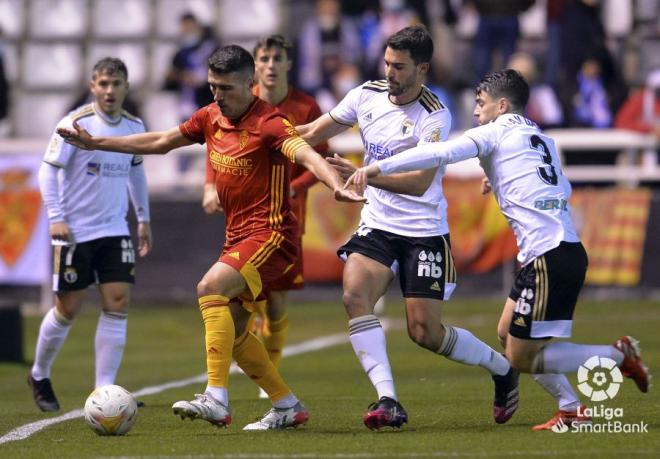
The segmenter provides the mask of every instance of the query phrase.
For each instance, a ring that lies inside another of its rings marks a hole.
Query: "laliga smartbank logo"
[[[590,407],[580,406],[577,410],[576,419],[569,422],[561,419],[550,429],[556,433],[564,433],[568,432],[577,433],[583,432],[592,433],[648,433],[648,424],[642,421],[638,423],[623,423],[624,409],[619,407],[608,407],[601,404]],[[578,390],[593,402],[599,402],[614,399],[618,393],[623,380],[623,376],[615,361],[606,357],[592,356],[580,366],[577,373]]]
[[[614,398],[617,394],[623,381],[622,374],[614,360],[605,357],[593,356],[580,366],[577,373],[578,389],[593,402],[599,402]]]

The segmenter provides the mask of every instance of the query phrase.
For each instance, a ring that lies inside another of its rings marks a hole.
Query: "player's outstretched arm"
[[[161,154],[165,154],[171,150],[182,146],[191,145],[193,141],[184,136],[177,126],[166,131],[151,132],[115,137],[101,137],[93,136],[74,121],[72,128],[61,127],[57,129],[57,133],[67,142],[81,149],[90,150],[102,150],[122,153],[146,155]]]
[[[297,150],[295,156],[295,162],[305,167],[321,181],[327,186],[334,191],[335,200],[349,202],[366,202],[366,198],[352,190],[344,188],[343,181],[339,175],[323,158],[323,157],[310,147],[306,146]]]
[[[315,146],[322,142],[326,141],[332,137],[350,128],[350,126],[336,122],[328,113],[326,113],[310,123],[303,125],[299,125],[295,127],[300,136],[311,145]]]
[[[406,194],[420,196],[424,194],[432,182],[435,175],[435,169],[429,169],[402,173],[389,176],[384,176],[380,175],[369,177],[368,185],[395,193]],[[358,169],[351,161],[336,154],[332,157],[327,157],[326,159],[340,175],[344,179],[346,180]]]

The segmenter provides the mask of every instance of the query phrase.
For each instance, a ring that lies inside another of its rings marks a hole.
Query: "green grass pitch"
[[[141,397],[145,404],[132,431],[124,437],[99,437],[79,418],[53,424],[20,441],[0,441],[0,458],[124,457],[129,458],[197,457],[244,458],[319,458],[568,457],[585,458],[660,457],[660,398],[653,386],[647,394],[641,394],[630,380],[625,380],[617,397],[603,405],[624,409],[623,423],[647,423],[649,433],[575,433],[531,432],[531,425],[547,420],[556,410],[555,402],[527,376],[521,376],[521,401],[519,410],[506,425],[496,425],[492,419],[492,381],[483,369],[456,364],[415,346],[408,338],[403,326],[403,308],[400,301],[390,297],[385,315],[400,325],[388,333],[388,347],[399,396],[410,417],[403,429],[371,432],[362,425],[361,416],[376,395],[347,343],[284,358],[280,369],[290,386],[311,411],[310,424],[294,430],[253,433],[242,432],[242,427],[269,409],[269,402],[257,398],[257,387],[242,374],[231,375],[230,389],[234,423],[226,429],[218,429],[202,421],[182,421],[171,413],[171,404],[205,390],[202,382]],[[199,313],[193,305],[178,307],[135,306],[130,315],[128,343],[117,383],[133,391],[199,375],[205,371],[203,328]],[[35,407],[25,380],[28,366],[0,362],[0,436],[38,420],[53,418],[82,406],[93,385],[93,339],[98,310],[89,306],[77,321],[54,366],[52,380],[63,410],[57,414],[43,414]],[[649,302],[601,302],[581,301],[576,312],[573,341],[585,343],[610,343],[624,333],[641,339],[644,360],[653,370],[660,368],[660,304]],[[290,308],[290,333],[288,344],[301,343],[316,337],[348,332],[345,315],[339,301],[332,303],[293,304]],[[495,330],[502,303],[490,300],[452,300],[444,306],[445,322],[468,329],[498,350]],[[25,319],[25,343],[28,360],[32,358],[39,317]]]

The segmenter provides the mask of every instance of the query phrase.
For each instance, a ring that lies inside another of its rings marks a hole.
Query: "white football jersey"
[[[451,115],[433,92],[424,86],[417,99],[405,105],[396,105],[389,100],[386,80],[368,82],[350,91],[338,105],[330,111],[330,116],[339,123],[352,126],[358,123],[364,148],[364,165],[398,154],[414,146],[448,139],[451,123]],[[368,186],[365,195],[369,203],[362,208],[361,224],[404,236],[422,237],[442,235],[449,232],[446,213],[447,205],[442,189],[442,180],[445,170],[445,166],[439,167],[432,183],[427,191],[420,197],[395,193]]]
[[[128,185],[130,168],[143,162],[141,156],[102,151],[93,151],[81,150],[66,142],[55,132],[50,140],[43,161],[61,169],[58,174],[60,205],[76,242],[83,242],[104,237],[129,235],[126,217],[128,210]],[[72,112],[60,121],[57,127],[71,127],[73,120],[94,136],[120,136],[145,132],[144,126],[141,120],[124,111],[119,119],[111,120],[97,111],[93,104],[88,104]]]
[[[546,252],[556,247],[563,241],[578,242],[579,238],[572,221],[568,200],[571,194],[571,185],[562,172],[560,160],[553,140],[544,134],[535,123],[520,115],[508,114],[497,117],[495,121],[466,131],[465,134],[477,144],[480,162],[492,186],[492,190],[502,212],[509,221],[515,235],[519,249],[518,260],[524,265]]]

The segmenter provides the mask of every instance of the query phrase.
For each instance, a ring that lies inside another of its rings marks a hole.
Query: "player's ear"
[[[510,103],[508,99],[504,98],[500,98],[498,102],[498,114],[504,114],[509,112],[510,107]]]
[[[423,75],[429,74],[428,73],[430,67],[430,63],[428,62],[424,62],[419,64],[420,73]]]

